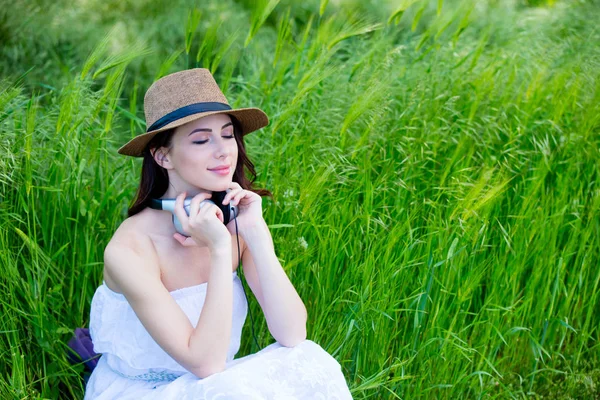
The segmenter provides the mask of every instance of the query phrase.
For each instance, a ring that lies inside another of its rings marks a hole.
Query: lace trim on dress
[[[134,380],[141,380],[143,381],[154,382],[173,381],[181,376],[181,374],[177,374],[166,371],[150,372],[145,373],[136,375],[131,375],[125,374],[113,368],[107,363],[106,365],[110,368],[111,371],[122,377]]]

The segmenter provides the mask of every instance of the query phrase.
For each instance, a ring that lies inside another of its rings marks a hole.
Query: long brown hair
[[[170,148],[172,137],[176,128],[157,133],[147,145],[143,152],[143,160],[141,172],[141,178],[137,193],[132,205],[128,208],[128,216],[130,217],[138,213],[148,206],[152,198],[158,198],[164,194],[168,188],[169,182],[167,170],[156,163],[150,150],[156,148],[163,146]],[[273,195],[268,189],[256,189],[252,187],[256,177],[254,165],[247,156],[241,128],[238,120],[232,115],[227,114],[231,117],[234,130],[234,135],[238,148],[238,158],[232,180],[240,184],[243,189],[249,190],[262,196],[269,196],[273,200]],[[247,178],[244,172],[244,167],[247,168],[252,177],[251,181]]]

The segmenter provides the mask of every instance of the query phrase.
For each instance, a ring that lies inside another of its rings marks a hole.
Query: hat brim
[[[269,122],[268,117],[261,109],[253,107],[249,108],[243,108],[226,110],[203,112],[189,115],[179,119],[175,120],[161,128],[138,135],[118,149],[118,153],[124,155],[139,157],[143,157],[143,151],[148,143],[156,134],[182,125],[209,115],[220,114],[232,114],[241,124],[242,136],[267,126]]]

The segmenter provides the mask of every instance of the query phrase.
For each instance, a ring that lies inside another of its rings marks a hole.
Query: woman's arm
[[[232,323],[233,280],[231,270],[232,260],[231,243],[226,247],[222,247],[217,250],[211,251],[211,267],[205,300],[197,325],[189,339],[189,348],[191,353],[198,355],[198,360],[203,360],[217,372],[224,370],[230,342]]]
[[[275,254],[272,239],[267,224],[262,221],[259,225],[246,231],[244,240],[247,247],[244,252],[242,260],[244,274],[264,313],[269,330],[275,339],[283,346],[292,347],[306,339],[306,332],[307,312],[304,304],[287,276]]]
[[[211,268],[205,301],[195,330],[185,314],[165,287],[160,278],[160,270],[156,253],[150,239],[130,236],[120,241],[111,240],[104,251],[105,269],[124,295],[144,327],[159,346],[181,365],[199,378],[203,378],[224,369],[230,341],[232,318],[232,300],[233,281],[231,277],[231,244],[223,251],[218,250],[211,253]]]

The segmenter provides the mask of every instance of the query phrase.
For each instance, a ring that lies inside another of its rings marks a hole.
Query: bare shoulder
[[[115,292],[122,293],[123,280],[130,276],[141,273],[145,275],[155,275],[160,277],[160,269],[157,260],[155,249],[152,241],[146,233],[145,225],[147,223],[141,215],[135,215],[124,220],[117,229],[109,241],[104,250],[104,279],[108,287]],[[140,272],[140,268],[145,269]]]

